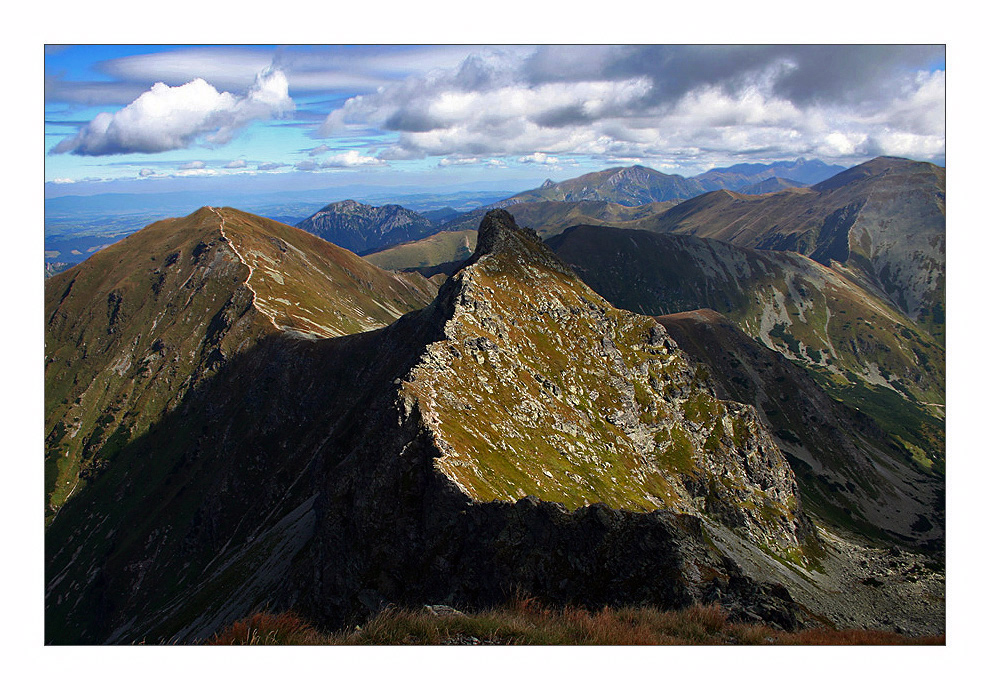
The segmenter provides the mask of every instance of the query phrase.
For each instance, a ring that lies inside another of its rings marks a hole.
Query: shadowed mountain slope
[[[878,530],[901,543],[921,542],[936,545],[944,538],[944,483],[940,477],[923,473],[911,467],[910,454],[865,414],[832,400],[804,369],[750,338],[724,316],[707,309],[657,317],[673,338],[693,359],[709,367],[719,396],[754,405],[795,471],[808,509],[820,520],[870,536],[878,536]]]
[[[167,411],[174,409],[188,392],[232,357],[274,333],[283,332],[310,339],[376,329],[431,301],[436,288],[421,276],[390,274],[303,231],[232,209],[203,208],[188,217],[161,221],[94,255],[87,261],[46,281],[45,404],[46,458],[45,479],[49,520],[79,484],[112,460],[131,437],[143,433]]]

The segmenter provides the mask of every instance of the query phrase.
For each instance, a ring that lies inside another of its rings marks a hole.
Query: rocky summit
[[[525,593],[551,604],[682,606],[718,602],[734,617],[789,628],[815,621],[893,625],[923,633],[939,616],[920,617],[893,585],[879,596],[870,582],[886,577],[865,563],[889,564],[874,547],[852,545],[807,517],[798,480],[756,407],[730,399],[709,367],[691,360],[657,320],[618,309],[588,287],[531,230],[518,227],[509,212],[494,209],[480,221],[476,252],[441,287],[431,303],[375,330],[357,329],[346,335],[294,331],[261,307],[313,293],[339,303],[357,299],[367,282],[337,283],[301,270],[279,270],[284,293],[264,292],[257,281],[279,254],[277,228],[246,221],[238,225],[242,237],[195,275],[207,293],[218,279],[234,284],[239,313],[270,325],[244,339],[225,328],[229,344],[209,375],[194,379],[144,428],[127,436],[61,508],[46,533],[46,641],[56,643],[190,642],[254,611],[293,609],[327,629],[360,622],[389,605],[483,608]],[[144,322],[169,331],[190,320],[185,311],[149,300]],[[221,221],[227,238],[237,211],[206,209],[196,222]],[[85,379],[85,363],[65,363],[59,381]],[[53,282],[50,321],[72,290]],[[87,303],[111,313],[118,302],[98,291]],[[63,280],[98,281],[86,262]],[[295,240],[285,249],[310,266],[310,249]],[[911,586],[938,593],[938,576],[927,574]],[[113,419],[128,418],[138,401],[124,396]],[[349,254],[348,275],[363,275],[363,261]],[[905,571],[926,573],[924,562],[903,560]],[[183,247],[171,267],[192,261]],[[134,264],[134,277],[155,267]]]
[[[558,502],[571,509],[597,502],[628,510],[649,511],[662,508],[682,513],[716,515],[779,553],[799,552],[811,532],[803,521],[793,475],[750,407],[717,400],[703,373],[689,366],[663,328],[651,319],[616,309],[578,280],[531,231],[518,229],[506,211],[492,211],[481,222],[478,249],[470,264],[458,273],[447,288],[456,292],[441,340],[431,345],[404,385],[407,406],[416,405],[442,453],[436,466],[466,494],[477,500],[514,500],[527,496]]]

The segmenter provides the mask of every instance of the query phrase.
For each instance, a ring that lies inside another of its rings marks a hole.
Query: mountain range
[[[360,254],[396,244],[419,239],[436,231],[434,222],[418,213],[394,204],[390,204],[379,207],[362,204],[352,200],[346,200],[329,204],[299,223],[297,227],[332,242],[338,246]]]
[[[721,188],[748,193],[763,193],[745,190],[768,180],[787,180],[789,186],[810,186],[835,176],[845,170],[842,166],[826,164],[819,160],[807,160],[800,158],[794,161],[779,161],[767,164],[742,163],[727,167],[712,169],[695,177],[699,182],[720,184]]]
[[[517,194],[489,192],[398,193],[377,188],[337,187],[336,193],[361,192],[365,204],[351,200],[330,202],[314,214],[311,210],[322,193],[318,191],[252,194],[227,192],[224,203],[305,229],[347,249],[363,254],[397,244],[413,241],[442,230],[468,230],[475,234],[480,216],[487,209],[521,202],[570,199],[597,200],[629,205],[657,199],[671,203],[719,188],[750,193],[763,193],[789,187],[813,184],[843,169],[838,166],[800,159],[766,164],[742,164],[723,169],[715,169],[693,178],[665,174],[642,166],[616,168],[559,183],[548,181],[539,189]],[[48,275],[76,263],[149,222],[168,215],[182,215],[203,203],[214,203],[206,193],[175,193],[157,194],[105,194],[45,199],[45,244]],[[481,212],[466,215],[474,207]]]
[[[918,633],[940,629],[945,582],[937,564],[944,522],[938,473],[924,472],[870,415],[835,403],[798,365],[766,348],[718,315],[654,317],[621,309],[593,290],[570,263],[502,209],[481,218],[474,252],[442,285],[414,273],[389,273],[304,231],[229,208],[206,207],[185,218],[157,222],[46,282],[46,642],[59,643],[190,642],[254,611],[295,609],[328,630],[360,622],[390,604],[489,607],[524,591],[552,604],[681,606],[717,602],[735,617],[789,628],[812,624],[893,626]],[[805,272],[781,277],[800,289]],[[673,238],[687,245],[718,246],[710,241]],[[800,301],[809,316],[816,296]],[[560,234],[563,247],[580,233]]]
[[[750,189],[756,190],[764,182],[768,192],[773,187],[804,186],[820,182],[845,170],[840,166],[831,166],[818,161],[799,160],[791,162],[784,161],[767,164],[740,164],[727,168],[717,168],[691,178],[663,173],[641,165],[607,169],[560,182],[548,180],[539,188],[517,194],[496,205],[506,207],[519,203],[541,201],[603,201],[629,206],[640,206],[644,204],[689,199],[704,193],[720,189],[739,191]]]
[[[622,227],[720,240],[742,248],[796,252],[838,272],[880,300],[886,302],[944,343],[945,293],[945,169],[931,164],[886,157],[874,159],[809,187],[787,188],[754,196],[721,189],[681,201],[628,206],[608,201],[523,201],[520,194],[510,206],[522,223],[533,226],[542,237],[549,238],[574,225]],[[423,269],[464,259],[473,249],[475,236],[470,224],[480,218],[481,210],[447,222],[443,231],[419,241],[409,242],[367,255],[370,261],[390,269]],[[627,189],[604,181],[622,177],[610,170],[594,178],[584,176],[568,182],[567,188],[583,188],[588,195],[602,195],[587,186],[593,180],[606,189],[622,189],[624,198],[637,194],[638,183]]]
[[[467,212],[437,204],[421,214],[394,204],[331,203],[295,227],[228,207],[211,207],[151,224],[45,280],[46,642],[54,643],[194,642],[257,610],[294,611],[328,631],[359,624],[390,606],[448,605],[475,611],[527,595],[552,606],[721,605],[731,617],[789,629],[814,625],[867,626],[927,635],[944,631],[945,455],[945,169],[925,163],[882,157],[844,171],[816,161],[734,166],[683,179],[642,167],[616,168],[540,187]]]

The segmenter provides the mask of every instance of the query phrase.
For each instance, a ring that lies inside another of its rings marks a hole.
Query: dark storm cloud
[[[542,127],[559,128],[580,124],[588,123],[594,120],[581,105],[569,105],[563,107],[551,109],[534,115],[530,118],[534,123]]]
[[[385,120],[385,127],[390,130],[404,132],[427,132],[443,126],[442,122],[426,113],[421,110],[411,109],[404,109],[396,112]]]
[[[945,46],[891,45],[867,45],[667,46],[625,46],[603,55],[598,66],[602,75],[612,78],[648,77],[654,86],[644,100],[651,103],[670,103],[699,87],[718,87],[728,93],[735,93],[762,78],[771,78],[773,95],[784,98],[797,105],[813,103],[832,104],[852,103],[866,99],[875,100],[893,96],[901,80],[920,70],[927,70],[934,64],[945,63]],[[530,60],[531,75],[535,80],[547,75],[538,68],[548,59],[535,56]],[[575,73],[574,78],[586,78],[582,69]],[[557,68],[556,79],[567,78]]]
[[[784,74],[776,84],[776,92],[798,104],[813,102],[853,102],[868,97],[873,99],[898,95],[895,91],[903,78],[909,77],[918,71],[926,70],[934,63],[945,63],[945,46],[867,46],[799,46],[788,49],[797,64],[797,68]]]

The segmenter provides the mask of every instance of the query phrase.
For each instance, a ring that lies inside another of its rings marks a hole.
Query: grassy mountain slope
[[[47,518],[51,521],[67,498],[115,457],[128,440],[143,433],[167,411],[174,409],[188,392],[231,358],[274,332],[287,331],[310,338],[369,330],[392,322],[402,313],[426,304],[436,292],[432,284],[418,276],[397,276],[383,271],[300,230],[231,209],[204,208],[185,218],[161,221],[94,255],[91,259],[46,281],[45,405]]]
[[[744,247],[795,251],[826,265],[845,271],[854,280],[891,300],[903,313],[940,338],[944,337],[945,279],[945,169],[928,163],[883,157],[858,165],[808,189],[754,197],[721,190],[686,201],[662,215],[649,229],[722,240]]]

